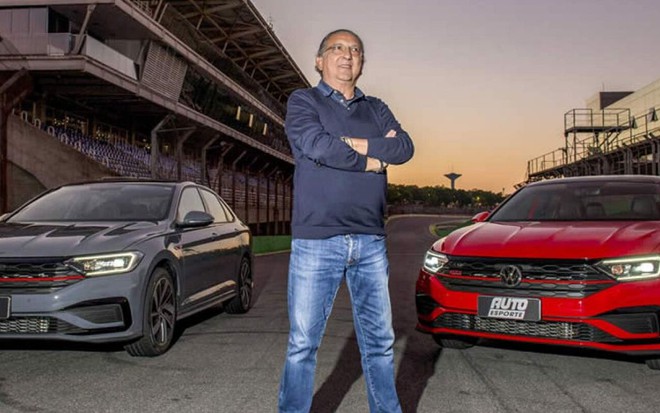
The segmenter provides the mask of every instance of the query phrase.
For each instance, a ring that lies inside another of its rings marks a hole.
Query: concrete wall
[[[118,174],[74,149],[62,143],[54,137],[24,121],[19,117],[11,115],[8,121],[8,205],[10,210],[14,209],[46,189],[69,183],[98,179],[110,176],[118,176]]]
[[[618,101],[611,106],[615,107],[630,108],[632,116],[638,116],[647,114],[650,108],[654,107],[660,109],[660,79],[658,79],[651,83]]]

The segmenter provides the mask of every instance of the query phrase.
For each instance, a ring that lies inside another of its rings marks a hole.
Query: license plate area
[[[478,315],[483,317],[503,319],[527,321],[539,321],[541,318],[541,303],[540,299],[532,298],[506,297],[492,296],[478,296]]]
[[[11,297],[5,296],[0,296],[0,320],[4,320],[9,318],[10,316]]]

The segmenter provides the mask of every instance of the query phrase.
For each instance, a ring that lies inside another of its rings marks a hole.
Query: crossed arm
[[[366,164],[365,171],[370,172],[383,173],[389,164],[380,159],[371,157],[368,156],[369,139],[348,137],[345,136],[340,139],[356,152],[361,155],[367,156]],[[396,131],[391,128],[385,136],[385,138],[396,138]]]
[[[382,172],[389,164],[401,164],[406,162],[413,156],[414,148],[411,138],[402,128],[386,104],[378,99],[370,98],[375,108],[377,116],[380,118],[380,122],[388,132],[383,137],[373,138],[349,137],[345,136],[340,139],[361,155],[367,156],[367,160],[366,171]]]
[[[310,97],[302,93],[294,92],[289,99],[287,112],[286,131],[290,141],[304,156],[316,162],[332,168],[358,172],[362,171],[381,172],[390,164],[397,164],[404,163],[412,157],[414,149],[411,139],[398,123],[389,109],[382,101],[376,99],[372,102],[383,129],[388,131],[384,136],[373,138],[345,137],[338,139],[336,135],[329,134],[324,128],[315,109]]]

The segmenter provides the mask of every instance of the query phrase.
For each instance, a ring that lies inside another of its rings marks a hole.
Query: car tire
[[[150,279],[145,298],[143,320],[143,335],[141,339],[125,346],[125,350],[132,356],[147,357],[152,357],[160,355],[166,352],[172,344],[176,320],[176,295],[172,276],[166,269],[159,267],[154,270]]]
[[[437,334],[432,336],[437,344],[444,348],[459,349],[467,349],[473,347],[476,343],[478,339],[470,337],[461,337],[446,335],[441,335]]]
[[[657,359],[646,359],[645,362],[648,368],[655,370],[660,370],[660,359],[656,358]]]
[[[226,312],[232,314],[239,314],[246,313],[250,308],[252,302],[253,284],[251,265],[247,257],[243,257],[240,264],[237,280],[238,294],[228,302],[225,308]]]

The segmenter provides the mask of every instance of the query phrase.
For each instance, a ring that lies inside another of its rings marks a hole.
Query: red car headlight
[[[653,255],[651,256],[636,257],[615,259],[607,259],[596,264],[596,267],[610,276],[619,281],[631,281],[655,278],[660,276],[660,255]]]
[[[449,261],[446,255],[438,253],[432,250],[428,250],[425,255],[423,267],[426,271],[430,273],[435,274]]]

